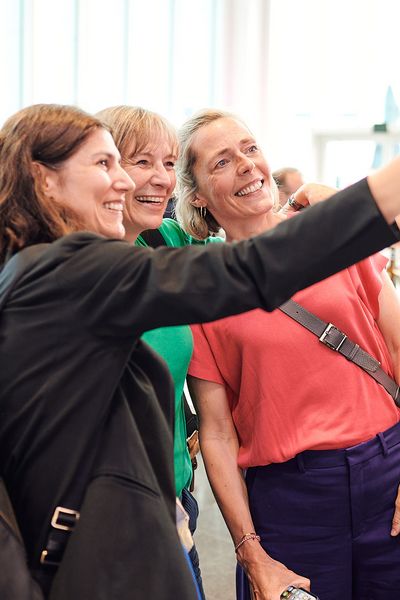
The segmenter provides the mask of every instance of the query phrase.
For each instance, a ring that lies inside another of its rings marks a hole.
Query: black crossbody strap
[[[145,242],[149,246],[155,248],[166,245],[166,242],[160,231],[157,228],[152,230],[146,230],[141,233],[140,236]]]
[[[335,327],[332,323],[328,323],[322,320],[293,300],[289,300],[283,304],[278,308],[283,312],[303,326],[318,337],[320,342],[342,355],[350,361],[353,362],[365,371],[386,389],[395,401],[396,405],[400,407],[399,388],[398,384],[381,368],[380,363],[357,344],[348,338],[346,334]]]

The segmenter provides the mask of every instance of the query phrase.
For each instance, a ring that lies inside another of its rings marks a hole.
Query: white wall
[[[373,123],[383,120],[384,96],[389,83],[398,94],[400,83],[398,76],[400,4],[399,0],[144,0],[0,0],[0,122],[24,105],[40,102],[74,103],[89,111],[95,111],[110,105],[122,103],[141,105],[163,113],[178,125],[195,110],[207,106],[226,108],[240,114],[257,134],[273,167],[290,164],[300,167],[309,178],[315,174],[312,131],[329,127],[372,127]]]

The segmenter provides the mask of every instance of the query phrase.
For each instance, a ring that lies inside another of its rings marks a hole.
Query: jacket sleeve
[[[366,179],[336,194],[328,201],[306,210],[294,219],[290,219],[268,232],[252,239],[232,244],[211,244],[206,247],[171,248],[161,247],[154,250],[130,246],[126,243],[91,236],[91,242],[78,248],[74,248],[59,275],[60,281],[83,322],[97,334],[123,337],[140,335],[143,331],[163,326],[206,322],[259,307],[271,311],[298,291],[360,260],[366,256],[397,241],[396,227],[387,225],[371,196]],[[78,245],[80,237],[75,238]]]

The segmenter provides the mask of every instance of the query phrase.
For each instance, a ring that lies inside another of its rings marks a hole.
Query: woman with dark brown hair
[[[173,408],[170,379],[165,366],[139,337],[144,331],[157,327],[212,320],[258,307],[271,311],[299,289],[397,240],[389,224],[400,210],[399,161],[369,178],[377,203],[366,188],[351,190],[262,236],[236,244],[215,244],[205,248],[134,248],[124,241],[123,212],[125,197],[135,186],[120,165],[120,155],[107,128],[99,120],[75,108],[56,105],[39,105],[26,108],[9,118],[0,132],[0,280],[0,472],[8,489],[25,544],[29,568],[46,595],[59,600],[91,598],[106,600],[196,598],[196,591],[176,532],[172,434]],[[11,573],[0,570],[0,590]],[[303,256],[300,274],[295,258]]]

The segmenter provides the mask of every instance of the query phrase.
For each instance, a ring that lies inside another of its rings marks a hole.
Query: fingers
[[[296,192],[292,194],[279,213],[286,215],[296,212],[310,205],[316,204],[327,199],[336,193],[339,190],[322,184],[314,183],[308,183],[302,185]]]
[[[298,576],[295,581],[295,582],[290,585],[294,585],[293,586],[302,588],[308,591],[310,591],[310,589],[311,583],[309,579],[302,577],[300,577]]]
[[[392,522],[391,536],[397,536],[400,532],[400,486],[399,486],[397,495],[395,503],[395,510]]]
[[[294,211],[298,211],[304,208],[304,205],[297,201],[294,193],[289,198],[287,202],[287,203]]]

